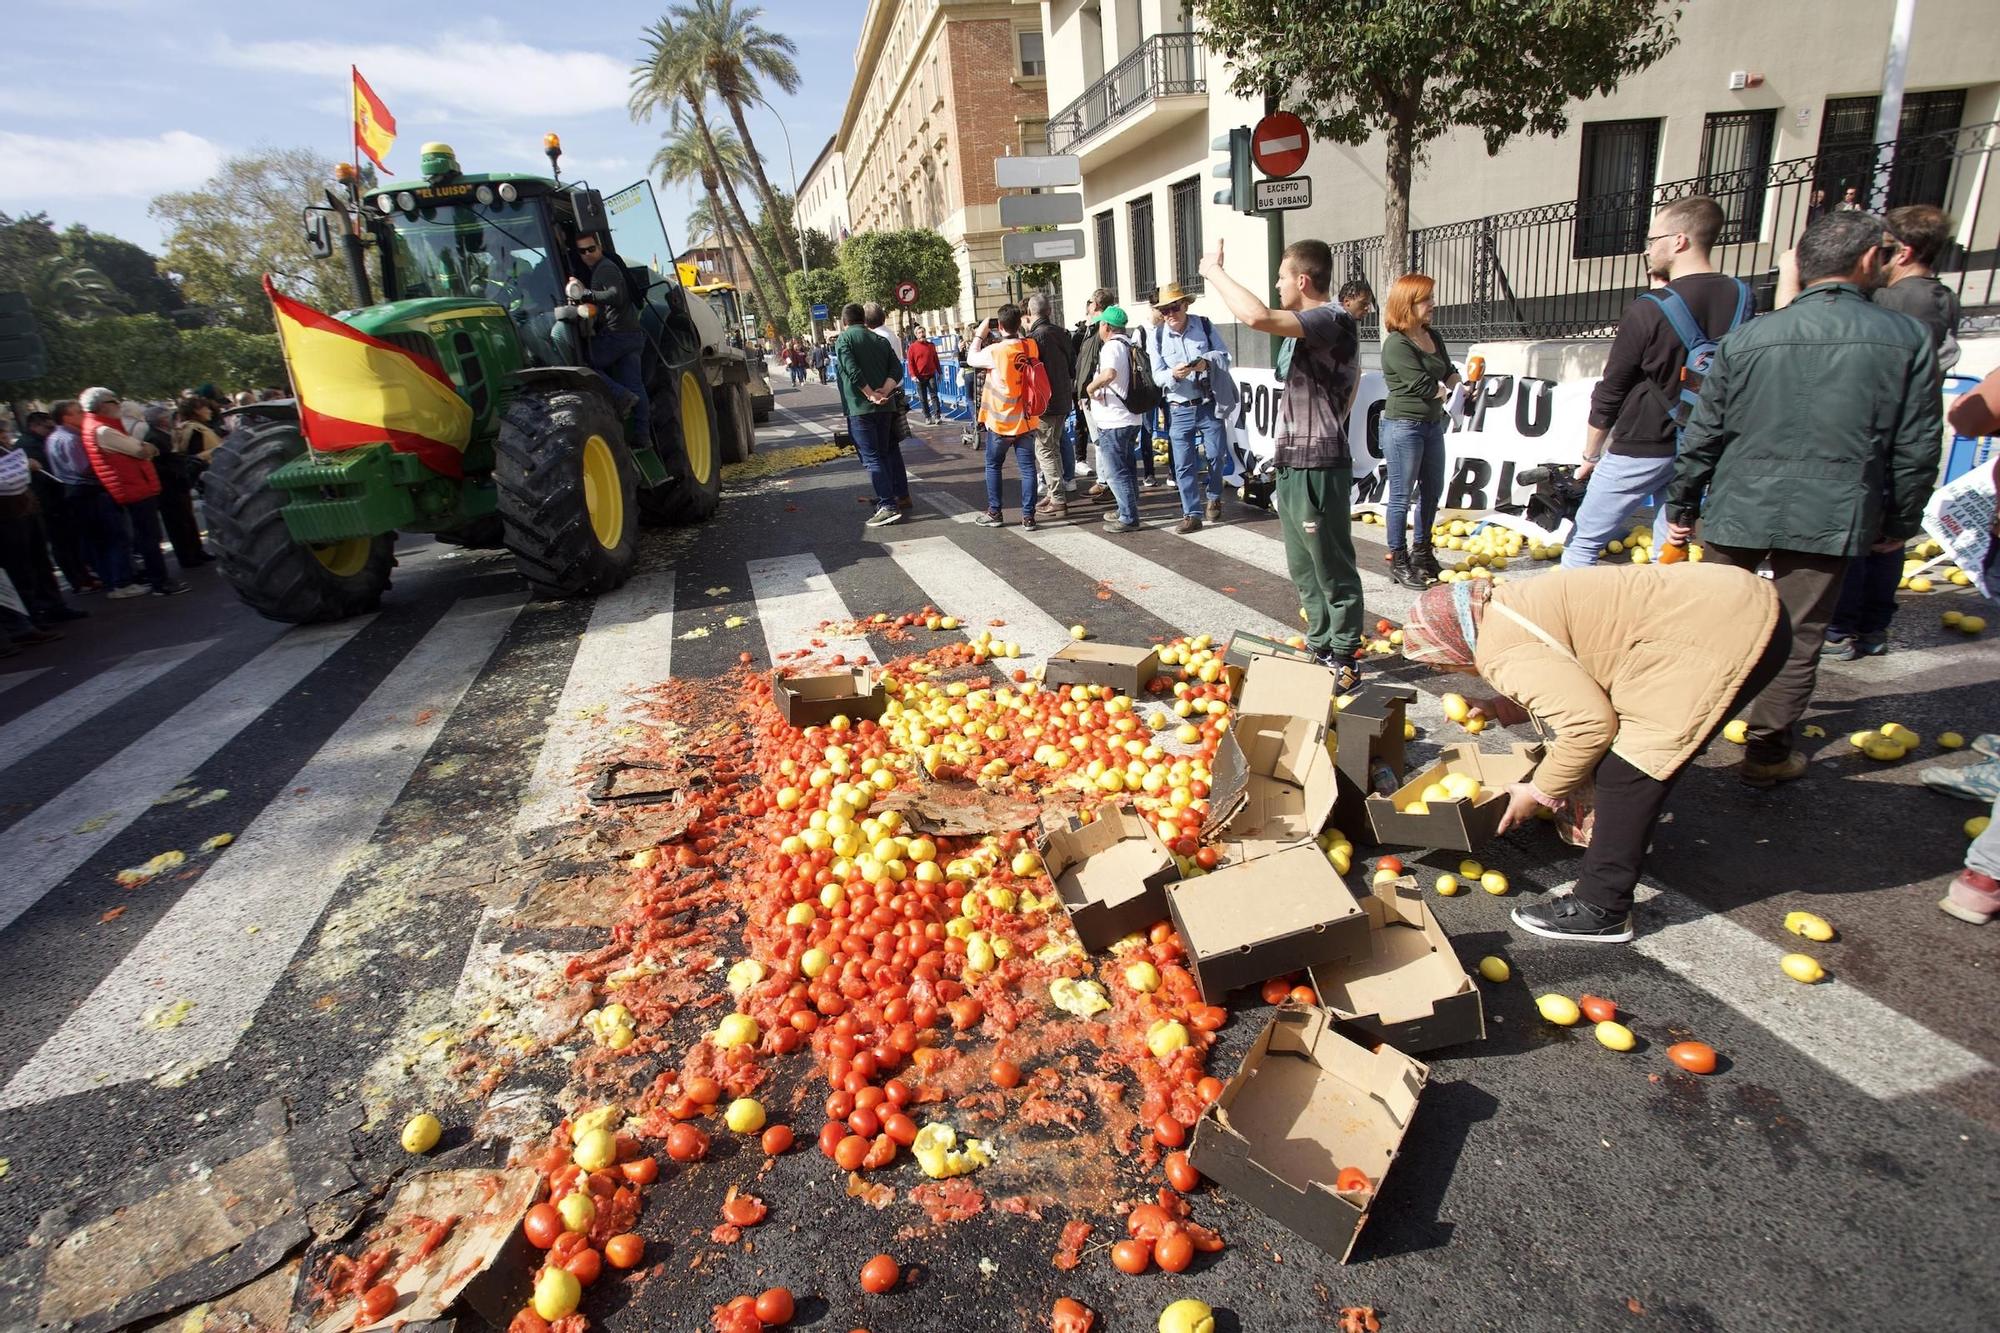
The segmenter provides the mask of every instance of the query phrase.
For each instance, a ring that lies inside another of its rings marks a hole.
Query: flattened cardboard
[[[1486,752],[1470,742],[1446,746],[1440,759],[1407,779],[1390,797],[1369,793],[1365,803],[1372,833],[1379,843],[1471,851],[1493,838],[1506,807],[1506,787],[1525,778],[1542,759],[1541,746],[1517,741],[1509,753]],[[1432,802],[1426,814],[1403,813],[1400,807],[1452,771],[1476,777],[1483,788],[1477,801]]]
[[[856,667],[825,675],[807,676],[787,676],[773,673],[773,701],[788,724],[800,728],[825,724],[839,714],[854,719],[879,719],[886,706],[886,692],[878,679],[871,681],[867,668]]]
[[[1136,699],[1144,694],[1147,683],[1160,674],[1157,649],[1093,642],[1073,642],[1048,657],[1044,663],[1043,682],[1050,685],[1100,684]]]
[[[1360,686],[1335,713],[1336,761],[1339,776],[1335,823],[1350,839],[1359,842],[1374,840],[1364,804],[1366,795],[1378,789],[1376,770],[1383,770],[1390,785],[1402,782],[1406,761],[1404,734],[1407,706],[1415,700],[1416,690],[1409,686],[1373,683]]]
[[[1368,916],[1316,844],[1309,842],[1256,859],[1239,862],[1170,886],[1165,897],[1199,988],[1207,1003],[1218,1003],[1232,990],[1286,973],[1361,957],[1370,947]]]
[[[1095,821],[1054,830],[1041,841],[1040,853],[1081,943],[1091,952],[1103,952],[1125,935],[1144,930],[1168,915],[1167,886],[1180,875],[1170,851],[1161,843],[1151,825],[1128,806],[1102,807]]]
[[[1479,989],[1463,968],[1447,935],[1426,903],[1414,877],[1406,876],[1379,886],[1361,903],[1370,921],[1371,949],[1367,956],[1312,969],[1310,979],[1322,1005],[1334,1014],[1343,1033],[1367,1042],[1385,1042],[1411,1054],[1484,1038],[1483,1006]]]
[[[1346,1262],[1406,1134],[1428,1075],[1428,1067],[1387,1045],[1371,1050],[1337,1033],[1330,1013],[1315,1006],[1286,1005],[1279,1008],[1220,1094],[1197,1123],[1190,1153],[1192,1164],[1209,1179],[1342,1262]],[[1350,1165],[1366,1173],[1374,1189],[1342,1195],[1333,1188],[1340,1169]]]
[[[1333,760],[1327,749],[1325,724],[1304,716],[1239,712],[1224,735],[1212,768],[1210,809],[1201,829],[1202,840],[1217,843],[1226,861],[1250,861],[1315,838],[1332,813],[1337,791]]]
[[[1223,655],[1225,679],[1229,686],[1232,700],[1240,701],[1245,675],[1252,663],[1260,658],[1281,658],[1309,663],[1314,660],[1309,650],[1263,636],[1239,630],[1233,634],[1225,646]]]

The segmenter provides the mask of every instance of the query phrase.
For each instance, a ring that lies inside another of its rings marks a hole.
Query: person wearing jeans
[[[1228,460],[1224,418],[1236,403],[1235,385],[1229,373],[1229,352],[1208,318],[1190,315],[1191,299],[1178,282],[1168,282],[1156,294],[1155,307],[1163,319],[1150,333],[1151,358],[1167,414],[1171,456],[1183,517],[1175,531],[1184,534],[1199,531],[1204,522],[1221,520],[1223,486]]]
[[[110,597],[143,595],[148,591],[161,597],[187,592],[187,584],[169,580],[161,547],[163,539],[158,498],[162,487],[152,459],[158,451],[123,431],[119,397],[107,387],[92,387],[79,396],[84,416],[79,438],[96,477],[122,516],[106,553],[120,574],[130,575],[128,541],[135,538],[147,586],[116,587]]]
[[[1002,477],[1004,464],[1010,451],[1014,456],[1021,479],[1021,502],[1024,526],[1031,530],[1036,528],[1035,512],[1038,490],[1038,478],[1036,452],[1036,431],[1013,435],[1002,435],[989,429],[985,432],[984,451],[987,515],[996,519],[1003,511]]]
[[[901,453],[894,396],[903,379],[903,364],[888,341],[866,327],[863,305],[850,302],[843,307],[844,328],[833,346],[833,359],[837,362],[840,392],[859,460],[869,477],[876,507],[866,525],[875,528],[899,521],[910,504],[907,473]]]
[[[1015,455],[1021,479],[1023,528],[1032,532],[1038,526],[1036,508],[1037,474],[1035,454],[1041,419],[1031,408],[1031,373],[1041,358],[1037,340],[1023,336],[1024,316],[1021,308],[1009,302],[980,328],[967,351],[967,365],[984,372],[977,420],[983,431],[988,506],[985,513],[976,520],[981,526],[996,527],[1002,524],[1001,467],[1010,448]]]
[[[1092,377],[1082,387],[1089,405],[1091,426],[1097,438],[1100,481],[1114,503],[1103,519],[1108,532],[1125,533],[1140,531],[1135,473],[1136,452],[1146,431],[1145,417],[1124,405],[1130,386],[1134,352],[1125,335],[1128,319],[1122,307],[1113,304],[1095,313],[1089,322],[1100,345]]]
[[[1410,273],[1396,279],[1385,302],[1380,360],[1387,391],[1380,424],[1380,441],[1387,464],[1386,534],[1391,554],[1391,578],[1409,588],[1422,589],[1437,581],[1440,573],[1430,535],[1445,484],[1445,401],[1462,379],[1441,338],[1431,327],[1436,282],[1426,274]],[[1418,501],[1413,541],[1407,522],[1412,492]]]

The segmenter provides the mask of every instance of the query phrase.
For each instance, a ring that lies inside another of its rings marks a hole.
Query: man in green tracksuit
[[[1276,282],[1282,308],[1274,310],[1224,272],[1221,245],[1202,259],[1201,273],[1239,321],[1257,331],[1286,337],[1275,372],[1282,389],[1275,433],[1275,494],[1290,573],[1307,615],[1307,644],[1323,664],[1339,672],[1341,692],[1352,690],[1360,678],[1355,656],[1361,645],[1364,625],[1363,591],[1351,535],[1352,460],[1345,422],[1359,380],[1359,337],[1353,318],[1331,300],[1332,254],[1325,242],[1306,239],[1286,247]]]

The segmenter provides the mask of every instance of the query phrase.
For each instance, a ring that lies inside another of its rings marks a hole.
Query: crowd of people
[[[177,596],[189,589],[169,568],[164,546],[181,573],[210,562],[196,508],[200,478],[228,430],[226,412],[283,395],[280,389],[240,392],[231,400],[207,385],[186,391],[175,402],[125,402],[109,387],[86,388],[77,398],[22,411],[17,430],[0,434],[0,567],[0,658],[62,638],[61,624],[88,616],[80,601],[100,593],[107,600]]]

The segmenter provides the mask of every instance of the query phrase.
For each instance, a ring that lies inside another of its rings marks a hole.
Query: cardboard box
[[[1100,684],[1136,699],[1144,695],[1147,683],[1161,673],[1157,649],[1091,642],[1073,642],[1047,658],[1043,670],[1043,683],[1050,685]]]
[[[1336,1032],[1331,1014],[1315,1006],[1279,1007],[1222,1092],[1197,1123],[1190,1153],[1192,1164],[1210,1180],[1341,1261],[1346,1262],[1410,1124],[1429,1071],[1427,1066],[1385,1044],[1371,1051]],[[1333,1189],[1340,1170],[1351,1165],[1365,1173],[1374,1188],[1342,1195]]]
[[[1389,797],[1370,792],[1364,803],[1375,840],[1388,844],[1472,851],[1493,837],[1506,806],[1506,787],[1530,774],[1543,756],[1540,745],[1516,742],[1509,753],[1486,752],[1470,742],[1447,746],[1439,760],[1409,778]],[[1405,814],[1399,808],[1451,771],[1477,777],[1482,789],[1477,801],[1456,800],[1431,804],[1427,814]]]
[[[1224,677],[1229,686],[1232,700],[1240,701],[1245,674],[1256,659],[1272,657],[1304,662],[1314,662],[1313,656],[1309,650],[1245,631],[1236,631],[1230,638],[1223,651]]]
[[[1310,979],[1322,1005],[1334,1014],[1342,1031],[1365,1042],[1385,1042],[1409,1054],[1484,1038],[1483,1006],[1479,988],[1462,967],[1450,940],[1427,905],[1415,878],[1407,876],[1378,886],[1362,903],[1370,924],[1371,951],[1364,957],[1314,968]]]
[[[1415,701],[1415,687],[1375,683],[1363,685],[1349,697],[1348,705],[1335,711],[1338,788],[1335,822],[1348,837],[1358,843],[1374,840],[1364,802],[1367,795],[1401,783],[1407,760],[1404,737],[1407,706]]]
[[[1089,950],[1102,953],[1123,936],[1146,929],[1168,916],[1167,887],[1180,873],[1170,852],[1159,840],[1151,824],[1126,805],[1106,806],[1090,824],[1072,822],[1042,838],[1039,851],[1081,943]]]
[[[1317,845],[1310,841],[1283,851],[1239,862],[1170,886],[1165,897],[1188,958],[1188,965],[1206,1002],[1219,1004],[1230,991],[1274,976],[1363,957],[1371,945],[1367,915]]]
[[[1334,671],[1309,659],[1302,661],[1287,657],[1265,656],[1255,659],[1244,675],[1241,690],[1232,692],[1233,708],[1243,712],[1305,717],[1330,725],[1334,717],[1338,677]]]
[[[1209,811],[1201,830],[1202,841],[1219,843],[1222,854],[1231,861],[1255,859],[1315,838],[1333,811],[1337,790],[1333,759],[1326,746],[1327,726],[1307,716],[1238,712],[1223,737],[1213,764]]]
[[[879,680],[871,680],[867,667],[855,667],[829,674],[812,676],[789,676],[773,673],[773,696],[780,713],[790,725],[800,728],[825,724],[837,715],[845,715],[852,719],[880,719],[888,698]]]

